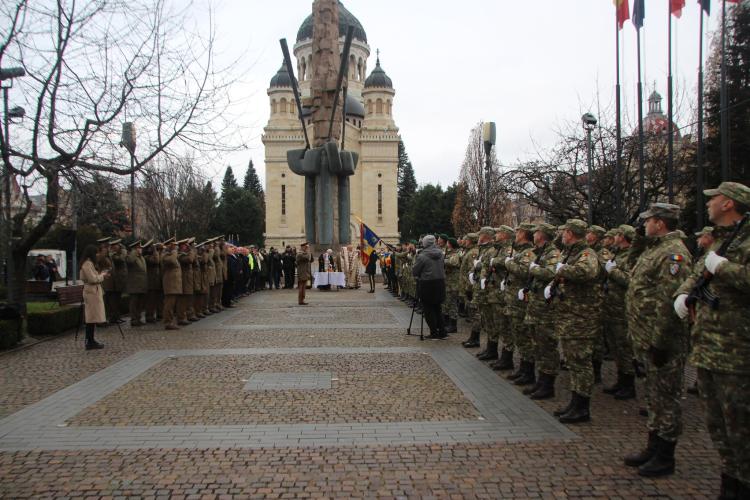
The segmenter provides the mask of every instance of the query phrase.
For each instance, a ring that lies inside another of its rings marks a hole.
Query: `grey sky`
[[[504,165],[535,156],[536,149],[552,146],[557,124],[578,119],[584,111],[596,111],[597,93],[603,107],[614,110],[615,61],[614,8],[611,0],[538,0],[534,1],[442,0],[344,0],[344,4],[364,25],[372,52],[367,71],[374,67],[376,48],[381,50],[381,63],[396,87],[394,115],[420,183],[439,182],[445,186],[456,180],[471,128],[480,120],[496,121],[498,133],[497,156]],[[210,172],[218,182],[229,163],[241,178],[249,157],[264,179],[262,134],[269,112],[266,88],[282,61],[278,40],[285,36],[292,47],[300,24],[311,11],[311,0],[227,0],[215,6],[221,58],[228,61],[241,55],[246,74],[236,90],[238,122],[247,128],[248,150],[222,159]],[[681,125],[692,122],[697,75],[699,7],[696,0],[689,0],[681,18],[673,21],[675,95],[683,96],[676,122]],[[647,0],[643,35],[645,96],[655,88],[666,98],[668,0]],[[625,131],[635,125],[636,43],[635,29],[629,21],[622,31],[623,64],[622,79]],[[716,28],[720,19],[720,2],[716,0],[706,28]],[[196,16],[206,7],[198,6]]]

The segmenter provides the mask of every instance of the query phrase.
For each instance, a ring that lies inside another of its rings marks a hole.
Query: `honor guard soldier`
[[[512,255],[515,232],[513,228],[505,224],[495,229],[495,244],[496,254],[490,263],[492,270],[492,280],[495,286],[494,292],[487,299],[492,305],[492,318],[493,328],[488,339],[495,342],[499,345],[502,341],[502,348],[498,359],[489,366],[494,370],[502,371],[514,369],[513,355],[515,348],[508,316],[505,292],[501,286],[502,280],[506,272],[505,259]]]
[[[497,340],[491,340],[492,334],[495,327],[493,322],[492,307],[488,300],[489,295],[495,292],[495,282],[493,278],[491,262],[496,255],[497,251],[494,245],[495,239],[495,229],[486,225],[479,230],[478,249],[475,259],[471,280],[474,284],[472,300],[477,311],[480,336],[483,332],[488,340],[484,351],[477,356],[481,360],[493,361],[499,358]]]
[[[163,320],[166,330],[175,330],[179,329],[177,325],[177,302],[182,293],[182,279],[181,268],[176,247],[175,238],[171,238],[164,242],[164,250],[161,261],[163,274],[163,287],[164,299]]]
[[[605,269],[606,262],[612,259],[613,255],[611,251],[604,245],[603,241],[607,232],[605,228],[597,225],[591,225],[585,237],[590,248],[596,252],[600,264],[599,277],[600,286],[598,287],[599,295],[600,313],[598,317],[598,322],[600,329],[597,339],[594,345],[593,361],[594,373],[594,382],[597,384],[602,382],[601,371],[605,350],[605,339],[606,317],[603,306],[608,284]]]
[[[693,317],[692,353],[689,361],[698,368],[698,383],[701,396],[705,403],[708,432],[721,458],[721,494],[723,498],[750,498],[750,376],[750,322],[747,317],[750,299],[750,188],[737,182],[722,182],[718,188],[704,191],[704,195],[710,198],[707,203],[708,219],[715,225],[712,236],[715,240],[705,255],[697,264],[689,277],[676,292],[675,309],[680,317]],[[698,301],[687,300],[692,292],[698,292]],[[705,291],[716,301],[706,300]],[[703,288],[697,286],[703,275]]]
[[[192,266],[194,258],[190,248],[190,238],[186,238],[177,242],[178,248],[178,259],[181,271],[182,289],[180,296],[177,303],[177,325],[184,326],[189,324],[188,315],[191,305],[193,293],[193,279]]]
[[[130,323],[132,327],[142,326],[144,324],[141,320],[144,302],[148,287],[147,270],[146,262],[142,254],[142,245],[141,241],[136,241],[129,245],[129,252],[126,259],[127,269],[127,278],[126,291],[129,296]]]
[[[631,271],[626,297],[626,312],[628,320],[628,331],[636,356],[646,367],[645,391],[648,414],[648,442],[645,450],[624,457],[625,465],[638,468],[638,474],[645,476],[660,476],[673,473],[675,465],[674,454],[676,444],[682,430],[680,399],[682,392],[684,367],[688,342],[688,332],[686,323],[680,320],[673,309],[674,294],[688,275],[691,267],[691,256],[684,244],[677,228],[680,212],[680,206],[666,203],[653,203],[647,211],[640,214],[643,235],[637,235],[644,240],[636,244],[637,260]]]
[[[161,251],[161,245],[154,244],[152,239],[143,246],[143,255],[146,262],[147,280],[147,292],[145,306],[145,315],[146,323],[155,323],[161,316],[161,310],[160,306],[163,300],[162,291]]]
[[[460,268],[460,257],[458,251],[458,241],[454,238],[447,238],[447,243],[445,249],[446,297],[443,307],[443,310],[447,318],[446,333],[457,333],[458,308],[459,276]]]
[[[110,258],[113,264],[113,275],[112,315],[112,323],[122,323],[120,310],[122,293],[125,291],[127,282],[127,253],[122,243],[122,239],[110,240]]]
[[[475,264],[475,260],[478,253],[478,249],[476,245],[478,238],[478,233],[470,233],[465,236],[466,246],[466,250],[462,258],[460,270],[460,282],[462,289],[467,317],[467,322],[471,323],[471,337],[461,345],[468,348],[479,346],[481,331],[481,327],[477,313],[472,301],[473,297],[473,276],[470,280],[469,276]]]

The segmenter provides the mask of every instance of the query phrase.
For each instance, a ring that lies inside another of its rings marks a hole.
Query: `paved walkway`
[[[718,458],[704,429],[701,404],[693,395],[684,399],[686,433],[678,448],[678,473],[664,480],[643,480],[621,463],[621,456],[643,445],[644,419],[637,415],[638,402],[617,402],[596,390],[591,424],[566,427],[557,422],[550,413],[568,399],[565,374],[559,378],[557,400],[534,403],[459,345],[466,331],[445,341],[420,341],[418,336],[405,336],[411,310],[380,289],[374,296],[363,291],[311,292],[308,307],[296,307],[294,290],[256,292],[237,306],[173,333],[150,326],[126,331],[124,340],[111,328],[96,334],[107,345],[104,350],[87,352],[69,335],[0,357],[0,498],[41,497],[266,498],[279,497],[503,497],[536,498],[597,497],[621,498],[658,497],[712,498],[717,495]],[[411,331],[419,334],[418,314]]]

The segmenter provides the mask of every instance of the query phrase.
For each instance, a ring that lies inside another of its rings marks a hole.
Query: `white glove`
[[[483,291],[485,289],[486,279],[487,278],[481,278],[480,283],[480,287]]]
[[[492,257],[490,260],[490,266],[492,266],[494,262],[495,257]]]
[[[544,296],[547,300],[551,299],[552,295],[551,289],[551,285],[549,285],[545,287],[544,292]]]
[[[680,319],[684,319],[689,315],[689,310],[686,304],[686,300],[688,296],[687,294],[681,294],[674,300],[674,309],[676,313]]]
[[[711,274],[715,274],[718,269],[727,259],[723,257],[718,256],[713,250],[706,255],[705,262],[705,267]]]
[[[518,294],[517,293],[518,300],[523,301],[525,300],[525,294],[523,289],[519,289]]]
[[[500,284],[500,289],[501,291],[505,291],[505,280],[503,279]]]
[[[612,260],[608,260],[605,265],[605,269],[607,273],[611,273],[613,269],[615,269],[617,266],[616,262]]]
[[[566,265],[562,263],[558,263],[556,266],[555,270],[556,274],[559,273],[560,269],[561,269]]]
[[[474,262],[474,267],[478,266],[476,265],[481,261],[480,259],[476,259],[472,262]]]
[[[536,262],[531,262],[529,266],[529,269],[530,271],[534,269],[535,268],[540,267],[539,264],[535,263]]]
[[[505,258],[505,264],[507,265],[510,260],[511,262],[513,258],[510,256],[509,256]]]
[[[475,284],[474,277],[474,273],[472,272],[473,273],[469,273],[468,277],[470,284],[474,285]]]

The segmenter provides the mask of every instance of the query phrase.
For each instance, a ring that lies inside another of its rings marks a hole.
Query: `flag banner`
[[[685,0],[670,0],[670,13],[676,17],[680,18],[682,14],[682,10],[685,6]]]
[[[362,264],[366,267],[369,260],[370,255],[380,240],[380,238],[365,224],[361,221],[360,226],[360,247]]]
[[[630,17],[630,13],[629,4],[628,0],[612,0],[616,8],[616,16],[619,29],[623,28],[624,24]]]
[[[710,15],[710,6],[711,0],[698,0],[698,2],[701,7],[706,13],[708,15]]]
[[[635,26],[638,30],[643,27],[645,15],[645,0],[634,0],[634,5],[633,10],[632,21]]]

